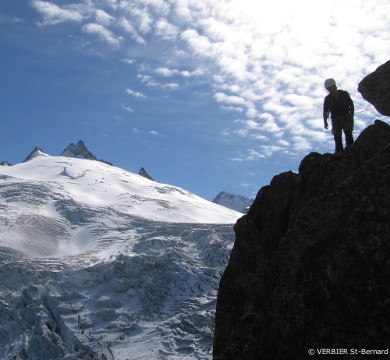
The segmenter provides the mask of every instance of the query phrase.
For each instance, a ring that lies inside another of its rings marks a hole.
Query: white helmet
[[[324,86],[327,89],[331,87],[336,85],[336,83],[334,79],[330,78],[326,80],[325,79]]]

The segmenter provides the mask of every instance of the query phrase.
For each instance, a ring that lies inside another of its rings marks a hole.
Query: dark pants
[[[346,143],[346,147],[351,146],[354,142],[352,133],[354,124],[353,117],[348,115],[342,116],[332,118],[332,129],[334,137],[335,143],[335,151],[343,150],[342,136],[342,132],[344,132]]]

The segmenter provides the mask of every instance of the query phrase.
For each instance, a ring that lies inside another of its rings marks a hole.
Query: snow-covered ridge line
[[[217,204],[221,205],[239,212],[246,214],[249,208],[252,204],[253,200],[240,195],[231,194],[224,191],[222,191],[214,198],[213,202]]]
[[[156,221],[191,223],[234,223],[242,215],[201,198],[183,189],[173,186],[150,181],[139,175],[97,161],[59,156],[50,156],[46,154],[42,156],[35,156],[29,161],[10,167],[0,167],[0,174],[6,175],[26,181],[36,181],[50,184],[61,192],[75,201],[90,206],[110,207],[114,210]]]

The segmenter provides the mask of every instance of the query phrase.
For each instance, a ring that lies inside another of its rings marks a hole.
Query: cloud
[[[307,138],[300,135],[298,136],[294,136],[290,139],[293,141],[293,149],[302,152],[306,152],[312,149],[312,145],[309,142]]]
[[[31,4],[43,17],[44,21],[43,22],[44,25],[53,25],[64,22],[69,21],[80,22],[83,20],[83,16],[80,12],[78,8],[74,6],[70,6],[67,8],[61,8],[55,4],[39,0],[33,0]]]
[[[130,37],[136,41],[138,43],[144,45],[146,45],[146,43],[145,39],[141,36],[139,34],[136,29],[132,26],[128,20],[124,18],[121,18],[118,23],[119,26],[123,28],[126,33],[130,34]]]
[[[137,78],[141,79],[141,82],[145,85],[149,87],[158,87],[163,89],[176,90],[181,86],[177,83],[170,83],[164,84],[160,82],[155,80],[151,75],[143,74],[138,74]]]
[[[133,59],[124,58],[126,59],[122,59],[121,61],[128,64],[133,64],[137,61]]]
[[[197,55],[206,56],[210,56],[212,53],[212,45],[209,39],[205,36],[200,35],[196,30],[192,29],[184,31],[181,35],[181,39],[186,41],[189,45],[194,53]]]
[[[221,106],[221,110],[222,109],[228,112],[232,112],[233,111],[241,113],[243,112],[243,109],[241,107],[231,106]]]
[[[170,23],[166,20],[164,19],[157,21],[157,22],[155,26],[155,34],[165,40],[168,40],[173,41],[177,39],[179,32],[178,28],[174,25]]]
[[[163,68],[158,68],[154,70],[154,72],[164,77],[171,77],[176,75],[181,76],[185,78],[188,78],[196,76],[200,76],[204,74],[203,70],[199,68],[196,69],[192,71],[185,70],[171,69],[165,67]]]
[[[131,107],[127,106],[122,106],[122,109],[126,111],[132,113],[130,112],[134,112],[134,111]]]
[[[146,95],[145,95],[141,93],[130,89],[126,89],[126,94],[130,95],[137,98],[146,98]]]
[[[96,18],[96,22],[104,26],[108,26],[109,25],[114,21],[115,21],[115,18],[103,10],[97,8],[95,16]]]
[[[356,92],[358,82],[366,75],[388,59],[387,47],[390,40],[388,25],[390,21],[390,5],[388,0],[378,0],[371,2],[364,0],[297,0],[293,2],[286,0],[274,0],[270,2],[247,0],[168,0],[86,0],[79,4],[59,6],[47,1],[34,0],[30,3],[42,15],[44,25],[53,25],[70,21],[78,23],[85,34],[96,34],[101,41],[115,46],[116,51],[121,50],[121,59],[138,59],[138,81],[148,87],[164,90],[176,90],[181,88],[180,80],[189,85],[207,84],[215,102],[225,112],[231,112],[233,117],[226,131],[218,130],[226,137],[238,137],[256,141],[267,148],[248,146],[254,151],[245,157],[236,155],[235,159],[261,159],[261,155],[268,157],[275,153],[281,154],[290,149],[292,153],[305,152],[314,147],[320,148],[329,145],[332,141],[331,135],[322,128],[322,101],[326,94],[322,86],[324,78],[335,77],[340,87],[350,92],[357,110],[367,108],[367,104]],[[356,118],[355,125],[357,132],[367,125],[367,115],[363,114]],[[140,98],[147,98],[144,94],[128,89],[127,94]],[[234,122],[237,113],[241,118]],[[173,80],[166,83],[163,78]]]
[[[220,92],[218,92],[214,94],[214,96],[215,100],[220,103],[222,102],[223,103],[231,105],[239,105],[246,106],[248,105],[246,100],[243,98],[239,96],[232,95],[228,95],[224,93]]]
[[[3,23],[16,23],[23,22],[22,18],[12,16],[8,16],[10,15],[0,13],[0,24]]]
[[[94,34],[98,36],[100,40],[107,43],[111,45],[118,46],[121,42],[122,39],[120,37],[116,37],[112,32],[102,25],[93,23],[88,23],[90,24],[87,24],[82,27],[82,31],[89,34]]]
[[[120,7],[123,13],[130,17],[130,18],[135,24],[138,29],[138,31],[144,34],[148,34],[152,29],[153,21],[153,16],[149,13],[148,9],[143,6],[142,1],[140,3],[141,6],[139,7],[134,6],[133,2],[125,1],[120,2]]]
[[[156,136],[161,135],[160,133],[154,130],[148,131],[144,131],[137,128],[133,128],[133,132],[137,134],[149,135]]]
[[[258,152],[253,149],[249,149],[249,155],[247,156],[245,160],[247,160],[251,161],[267,157],[265,155]]]

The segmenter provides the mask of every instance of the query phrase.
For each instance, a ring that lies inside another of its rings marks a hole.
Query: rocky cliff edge
[[[221,279],[218,296],[214,340],[214,359],[243,359],[280,360],[309,358],[309,351],[320,349],[347,349],[338,359],[351,358],[351,349],[385,350],[389,348],[390,328],[390,187],[390,126],[378,120],[362,132],[352,147],[340,157],[330,154],[311,153],[302,160],[298,173],[286,172],[274,177],[271,183],[261,189],[247,215],[242,217],[235,226],[236,240],[229,263]],[[332,359],[335,355],[323,355],[321,359]]]

